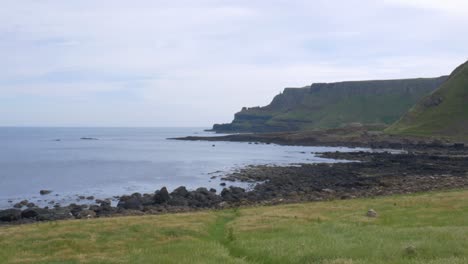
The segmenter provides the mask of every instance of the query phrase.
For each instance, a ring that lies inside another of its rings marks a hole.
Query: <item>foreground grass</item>
[[[454,191],[372,199],[363,199],[299,204],[168,215],[101,219],[47,223],[0,228],[0,263],[286,263],[468,263],[468,191]],[[379,213],[379,218],[369,218],[364,215],[370,207]]]

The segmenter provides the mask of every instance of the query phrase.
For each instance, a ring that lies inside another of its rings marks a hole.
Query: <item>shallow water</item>
[[[64,204],[77,201],[77,195],[92,195],[99,199],[136,192],[149,193],[164,186],[171,190],[182,185],[190,189],[204,187],[220,189],[220,177],[214,179],[210,177],[223,175],[247,165],[269,164],[274,165],[284,165],[295,163],[336,162],[336,161],[316,157],[313,153],[328,151],[353,151],[364,150],[346,148],[285,146],[228,142],[212,142],[167,140],[167,138],[194,135],[208,135],[202,128],[0,128],[0,208],[8,207],[21,200],[26,199],[43,206],[53,202]],[[39,195],[39,190],[54,190],[51,194],[43,196]],[[83,137],[94,138],[99,140],[82,140]]]

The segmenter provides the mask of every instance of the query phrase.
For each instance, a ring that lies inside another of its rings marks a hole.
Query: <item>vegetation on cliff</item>
[[[453,138],[468,139],[468,61],[457,68],[441,86],[435,91],[421,100],[412,108],[397,122],[387,129],[386,132],[396,134],[430,136],[439,136]]]
[[[396,121],[418,101],[439,87],[448,78],[444,76],[437,78],[426,78],[395,80],[361,81],[330,83],[318,83],[302,88],[286,88],[283,93],[276,96],[270,104],[264,107],[243,108],[240,112],[236,113],[233,122],[229,124],[217,124],[213,126],[213,130],[219,132],[270,132],[303,130],[321,128],[333,128],[354,123],[369,124],[382,124],[389,125]]]

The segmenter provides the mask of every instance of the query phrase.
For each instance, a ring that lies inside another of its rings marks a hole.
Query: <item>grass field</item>
[[[6,227],[0,227],[0,263],[335,263],[468,263],[468,191],[445,192],[377,198],[297,204],[166,215],[65,221]],[[370,207],[379,213],[378,218],[369,218],[364,215]]]

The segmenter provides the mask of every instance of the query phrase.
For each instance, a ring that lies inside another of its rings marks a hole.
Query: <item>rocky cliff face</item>
[[[397,120],[417,102],[423,97],[429,94],[439,87],[447,79],[447,75],[439,78],[427,78],[394,80],[360,81],[332,83],[316,83],[303,88],[286,88],[283,93],[276,96],[270,104],[264,107],[244,108],[236,114],[234,120],[228,124],[214,124],[213,130],[219,132],[266,132],[302,130],[320,128],[332,128],[354,123],[369,124],[391,124]]]

